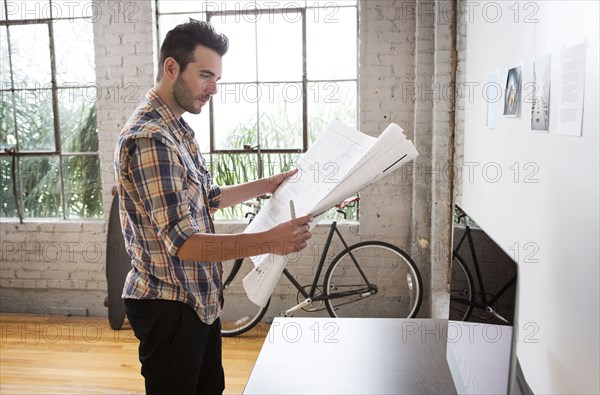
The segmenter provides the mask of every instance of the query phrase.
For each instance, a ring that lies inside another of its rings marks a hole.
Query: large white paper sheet
[[[257,232],[267,230],[280,223],[290,219],[290,201],[294,202],[297,217],[309,214],[317,217],[310,226],[315,226],[322,215],[336,204],[397,169],[418,155],[414,145],[404,136],[402,128],[395,124],[390,124],[378,138],[374,138],[349,127],[338,121],[332,121],[319,136],[309,149],[299,160],[297,164],[299,171],[296,176],[284,182],[277,190],[247,228],[245,232]],[[252,258],[256,267],[243,279],[243,286],[250,300],[261,306],[265,306],[273,291],[287,263],[286,257],[267,254]]]

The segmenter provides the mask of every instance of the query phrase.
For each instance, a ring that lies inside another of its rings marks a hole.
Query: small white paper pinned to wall
[[[561,82],[559,88],[559,102],[558,125],[557,134],[580,137],[582,135],[583,113],[585,86],[585,70],[587,43],[586,42],[572,46],[561,51],[560,58],[560,70]]]

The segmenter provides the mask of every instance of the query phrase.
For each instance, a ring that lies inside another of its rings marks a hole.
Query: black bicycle
[[[323,303],[331,317],[367,317],[408,318],[415,317],[419,310],[423,295],[423,288],[420,273],[410,256],[399,248],[389,243],[378,241],[366,241],[348,245],[337,227],[337,217],[331,224],[323,251],[311,285],[301,285],[287,268],[283,270],[284,275],[298,291],[297,304],[282,312],[281,316],[291,316],[300,309],[309,312],[321,311]],[[222,327],[222,336],[227,337],[236,336],[249,330],[259,323],[268,310],[270,299],[264,308],[256,305],[247,298],[242,285],[242,278],[255,267],[249,258],[224,262],[224,281],[223,290],[226,303],[221,317]],[[318,284],[334,234],[338,236],[344,248],[329,264],[320,289]],[[358,196],[337,205],[338,213],[345,215],[343,209],[349,205],[356,204]]]
[[[458,263],[459,269],[453,268],[450,301],[450,310],[449,319],[454,320],[469,321],[473,313],[481,320],[489,320],[494,317],[506,324],[512,324],[512,320],[501,315],[498,311],[498,301],[516,282],[516,275],[510,277],[496,293],[488,293],[485,288],[479,262],[477,256],[474,245],[471,227],[467,219],[467,215],[459,209],[458,223],[465,219],[465,231],[456,247],[453,251],[453,265]],[[470,254],[475,270],[479,291],[476,290],[473,278],[466,261],[459,253],[461,247],[466,240],[468,242]]]

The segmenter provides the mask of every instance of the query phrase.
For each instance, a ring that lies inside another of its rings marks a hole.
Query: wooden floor
[[[137,353],[138,342],[129,327],[116,332],[111,329],[106,318],[45,316],[2,314],[0,318],[0,394],[144,394],[144,385]],[[226,394],[240,394],[243,390],[260,351],[268,330],[268,325],[263,325],[240,337],[223,339],[223,361],[226,377]]]

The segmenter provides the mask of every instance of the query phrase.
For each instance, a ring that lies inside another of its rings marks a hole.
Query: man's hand
[[[275,192],[275,191],[284,180],[292,177],[298,173],[299,169],[292,169],[292,170],[285,172],[266,178],[267,184],[265,193],[269,193],[271,194]]]
[[[266,237],[263,243],[264,248],[264,252],[272,253],[278,255],[284,255],[302,250],[307,247],[307,241],[312,237],[309,224],[314,218],[309,215],[292,219],[276,226],[265,232]]]

